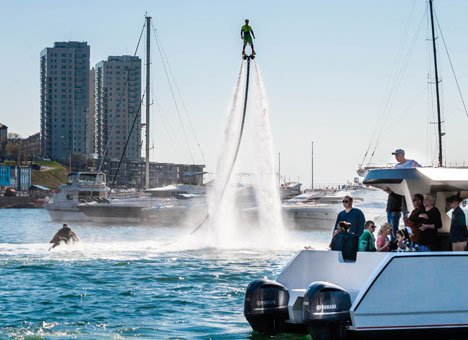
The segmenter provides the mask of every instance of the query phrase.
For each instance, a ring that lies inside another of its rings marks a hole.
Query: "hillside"
[[[51,189],[56,189],[60,185],[65,183],[69,172],[67,167],[65,167],[59,163],[51,161],[47,162],[38,162],[41,166],[41,170],[32,170],[31,180],[32,184],[41,185],[47,187]]]

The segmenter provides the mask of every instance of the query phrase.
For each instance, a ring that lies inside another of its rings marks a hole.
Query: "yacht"
[[[389,195],[382,190],[361,185],[343,187],[341,190],[320,190],[310,191],[283,202],[282,207],[283,218],[286,225],[302,229],[333,229],[338,213],[343,210],[342,199],[347,195],[353,198],[353,207],[358,208],[362,210],[367,220],[373,220],[376,224],[381,224],[386,221],[386,202]]]
[[[315,339],[336,339],[349,338],[353,339],[396,338],[468,338],[468,291],[465,286],[468,269],[468,252],[452,252],[449,240],[450,219],[444,212],[450,210],[446,199],[453,195],[468,198],[468,168],[413,168],[409,169],[383,169],[369,170],[363,183],[378,188],[388,187],[398,194],[405,196],[409,210],[413,209],[411,198],[416,193],[432,193],[436,198],[435,206],[441,211],[443,226],[438,232],[438,241],[434,251],[425,253],[409,252],[400,253],[358,252],[354,260],[344,257],[340,251],[320,250],[302,250],[287,264],[275,281],[264,279],[254,281],[247,287],[244,306],[244,315],[254,330],[270,335],[285,332],[308,332]]]
[[[302,183],[296,182],[287,182],[280,185],[280,191],[279,189],[280,195],[280,199],[282,200],[289,199],[296,196],[301,194],[301,189]]]
[[[137,197],[125,198],[118,198],[102,201],[90,201],[79,203],[78,208],[87,218],[96,222],[129,223],[152,222],[157,222],[161,224],[175,224],[179,223],[186,217],[192,214],[197,216],[200,214],[206,214],[206,186],[179,184],[174,184],[167,186],[147,189]],[[199,214],[194,213],[198,210],[202,210]]]
[[[106,174],[99,172],[70,172],[67,177],[67,182],[59,187],[58,190],[50,200],[43,205],[47,210],[52,220],[75,221],[79,221],[88,219],[86,215],[81,212],[78,208],[79,203],[92,201],[97,202],[105,201],[111,190],[106,184]]]

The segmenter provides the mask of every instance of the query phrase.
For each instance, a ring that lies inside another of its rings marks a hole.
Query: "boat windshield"
[[[69,185],[73,183],[77,178],[78,174],[74,173],[70,173],[67,177],[67,184]]]
[[[69,185],[75,182],[77,182],[81,184],[90,185],[101,184],[105,183],[105,175],[100,173],[101,174],[85,173],[70,173],[67,178],[67,184]]]
[[[102,183],[104,182],[104,178],[103,174],[80,174],[79,179],[78,179],[80,183],[89,185]]]

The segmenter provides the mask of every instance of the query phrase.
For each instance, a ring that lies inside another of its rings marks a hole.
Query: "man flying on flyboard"
[[[243,46],[242,55],[245,59],[246,58],[245,49],[247,45],[250,45],[252,50],[251,57],[255,56],[255,52],[252,37],[255,39],[255,35],[253,30],[249,24],[249,20],[245,18],[245,23],[246,24],[241,27],[241,39],[243,39]]]

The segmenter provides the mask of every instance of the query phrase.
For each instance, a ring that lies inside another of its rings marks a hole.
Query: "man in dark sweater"
[[[363,213],[360,209],[352,207],[353,202],[353,198],[347,195],[343,199],[342,201],[344,208],[338,215],[335,223],[334,230],[337,230],[340,224],[340,223],[344,222],[349,225],[349,232],[356,235],[358,237],[360,237],[364,229],[365,217]]]
[[[466,222],[466,218],[463,210],[459,207],[460,199],[458,196],[452,196],[449,200],[450,206],[453,210],[451,222],[450,235],[452,246],[452,251],[464,251],[466,247],[467,243],[468,232]]]

